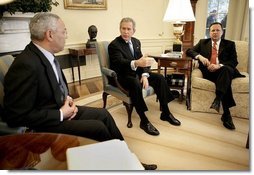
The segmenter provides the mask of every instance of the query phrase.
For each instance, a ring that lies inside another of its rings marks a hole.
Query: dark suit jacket
[[[31,42],[30,44],[26,46],[25,50],[19,55],[15,59],[13,63],[10,67],[5,77],[4,86],[4,94],[5,92],[4,101],[4,119],[8,124],[10,126],[26,126],[32,128],[58,125],[60,122],[60,114],[59,110],[63,103],[61,99],[61,91],[58,84],[55,74],[49,61],[37,47]],[[66,80],[63,75],[64,80],[67,84]]]
[[[142,75],[142,73],[149,72],[149,67],[145,68],[138,67],[136,71],[132,71],[130,64],[132,60],[136,60],[142,57],[143,56],[141,50],[141,44],[139,40],[133,37],[131,39],[133,45],[134,53],[134,58],[129,48],[129,44],[124,41],[121,36],[120,36],[116,38],[109,44],[108,50],[110,59],[110,68],[114,70],[117,74],[120,79],[123,77],[130,76]]]
[[[236,67],[238,63],[237,59],[237,55],[236,51],[235,44],[233,41],[225,40],[226,39],[221,39],[218,54],[219,63],[224,65],[232,67],[234,70],[234,78],[237,77],[241,76],[241,75],[237,69],[236,68]],[[200,54],[206,58],[210,59],[211,58],[212,50],[212,42],[210,38],[208,39],[202,39],[192,48],[187,50],[186,52],[187,56],[191,56],[194,60],[196,56]],[[199,60],[199,68],[202,70],[206,69],[206,65],[205,67]]]

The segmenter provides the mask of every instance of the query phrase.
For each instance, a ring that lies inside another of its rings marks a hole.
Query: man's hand
[[[69,96],[67,96],[67,97],[64,104],[60,109],[62,110],[63,114],[63,116],[64,120],[68,120],[66,119],[70,120],[73,119],[76,115],[78,111],[78,109],[74,103],[73,99]]]
[[[135,60],[135,67],[148,67],[152,65],[155,61],[154,58],[148,57],[146,55],[137,60]]]
[[[209,66],[210,65],[210,61],[206,58],[201,55],[199,55],[198,58],[202,63],[204,66]]]
[[[143,88],[146,89],[148,88],[149,84],[149,82],[147,76],[142,76],[140,81],[143,85]]]
[[[219,69],[220,69],[221,66],[217,64],[211,64],[207,67],[210,72],[214,72]]]

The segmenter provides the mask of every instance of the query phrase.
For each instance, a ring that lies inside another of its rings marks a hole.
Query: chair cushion
[[[241,72],[241,74],[245,75],[247,77],[240,78],[236,78],[232,80],[232,91],[235,92],[242,93],[247,92],[248,94],[249,90],[249,74],[245,72]],[[199,77],[192,76],[192,87],[194,88],[203,89],[207,91],[211,91],[214,92],[215,90],[215,84],[212,82],[203,78]]]
[[[142,92],[142,94],[144,98],[153,94],[154,94],[154,90],[153,87],[149,86],[147,89],[143,89]]]
[[[232,84],[232,91],[234,92],[245,93],[245,92],[249,93],[249,74],[246,72],[242,72],[240,73],[246,76],[246,77],[237,78],[233,79]]]
[[[6,56],[1,56],[0,59],[0,104],[2,104],[3,98],[3,93],[4,95],[3,88],[4,77],[8,70],[14,59],[15,58],[11,55],[4,55]]]

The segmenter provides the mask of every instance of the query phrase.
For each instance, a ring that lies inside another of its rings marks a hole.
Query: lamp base
[[[173,47],[173,52],[182,52],[182,44],[175,44],[174,42]]]

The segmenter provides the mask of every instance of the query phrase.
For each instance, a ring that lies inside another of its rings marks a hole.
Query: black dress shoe
[[[174,117],[172,113],[170,113],[167,115],[163,114],[162,112],[160,118],[160,119],[164,121],[168,121],[170,124],[178,126],[181,125],[181,122]]]
[[[220,100],[216,99],[215,99],[210,107],[210,108],[215,109],[219,114],[220,106]]]
[[[157,165],[155,164],[148,164],[142,163],[143,166],[145,170],[156,170],[157,169]]]
[[[226,115],[223,114],[221,118],[222,121],[225,128],[226,127],[227,129],[234,130],[235,128],[235,126],[232,120],[232,118],[230,114]]]
[[[147,133],[151,135],[159,135],[159,131],[149,122],[146,124],[144,124],[140,123],[140,128],[142,129]]]

